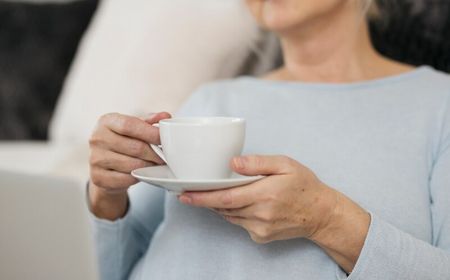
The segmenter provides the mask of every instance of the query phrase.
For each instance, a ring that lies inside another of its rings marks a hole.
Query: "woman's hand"
[[[102,116],[90,139],[90,147],[91,151],[90,160],[90,170],[91,178],[89,186],[89,194],[91,205],[91,210],[97,217],[113,220],[121,217],[126,213],[128,200],[127,191],[129,187],[138,182],[130,174],[132,170],[143,167],[150,166],[157,164],[163,164],[163,161],[154,153],[149,144],[159,144],[159,129],[151,125],[160,121],[160,120],[170,118],[170,114],[164,112],[155,114],[144,120],[134,117],[113,113]]]
[[[352,270],[363,246],[370,222],[370,217],[367,212],[342,194],[322,183],[311,170],[290,158],[282,156],[246,156],[233,159],[232,164],[234,171],[244,175],[269,175],[265,178],[252,184],[224,190],[205,192],[190,192],[182,194],[179,198],[181,202],[194,206],[210,208],[222,215],[229,222],[240,226],[247,230],[254,241],[258,243],[266,243],[276,240],[283,240],[297,238],[307,238],[317,243],[348,272]]]

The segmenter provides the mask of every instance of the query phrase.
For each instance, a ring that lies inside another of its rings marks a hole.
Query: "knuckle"
[[[130,169],[133,170],[141,168],[146,167],[146,163],[145,162],[140,160],[135,160],[137,161],[133,161],[130,165]]]
[[[233,190],[227,190],[223,192],[221,196],[221,201],[224,205],[229,206],[233,206]]]
[[[238,223],[237,222],[236,218],[233,217],[228,215],[223,215],[224,219],[229,222],[234,224]]]
[[[98,120],[97,123],[100,126],[106,124],[110,117],[111,113],[106,114],[102,115],[101,115]]]
[[[254,164],[256,168],[260,168],[264,167],[264,161],[263,157],[259,156],[254,156],[253,159]]]
[[[95,165],[95,160],[92,155],[89,157],[89,165],[91,166],[95,166],[96,164]]]
[[[270,241],[269,240],[262,238],[254,234],[250,234],[251,238],[255,243],[260,244],[266,244]]]
[[[146,146],[147,145],[142,142],[138,141],[130,141],[129,146],[130,154],[133,156],[139,156],[143,154],[145,152]]]
[[[101,123],[103,126],[110,127],[116,132],[120,134],[125,134],[129,128],[131,120],[131,117],[117,113],[110,113],[101,117],[102,119]]]
[[[117,125],[119,131],[118,132],[122,134],[128,134],[132,131],[133,127],[133,122],[131,118],[127,117],[121,117],[116,121],[118,122]]]
[[[276,191],[270,191],[272,192],[267,192],[261,195],[261,202],[264,202],[270,204],[270,206],[273,206],[273,203],[277,201],[279,197],[279,193]],[[266,211],[268,211],[267,209]]]
[[[130,175],[123,174],[121,179],[119,180],[120,182],[120,186],[118,187],[129,187],[137,183],[137,180],[133,177]]]
[[[99,177],[92,177],[91,179],[93,183],[94,184],[99,187],[105,188],[104,187],[104,181]]]
[[[148,135],[150,143],[155,144],[159,144],[160,142],[160,135],[159,130],[160,129],[151,127],[150,129],[150,133]]]
[[[98,177],[95,177],[91,178],[92,182],[96,185],[102,188],[112,191],[126,188],[134,184],[134,182],[131,178],[127,178],[125,174],[122,178],[117,178],[113,180],[109,180],[109,179],[102,176]]]
[[[105,167],[110,167],[111,165],[111,160],[107,158],[103,157],[105,156],[98,155],[98,153],[93,153],[90,158],[90,163],[92,166]]]
[[[260,220],[267,222],[270,222],[274,220],[275,219],[275,215],[274,215],[273,211],[269,210],[265,210],[255,213],[255,217]]]
[[[91,171],[91,182],[97,186],[102,187],[104,187],[105,183],[104,179],[101,175],[94,171]]]
[[[99,155],[98,157],[97,153],[93,152],[94,153],[91,153],[89,160],[90,165],[93,166],[97,166],[99,164],[100,160]]]
[[[295,162],[292,158],[285,156],[279,156],[279,161],[284,165],[288,167],[290,167],[295,166]]]
[[[103,139],[96,133],[93,133],[89,139],[89,146],[92,147],[99,146],[102,142],[103,144]]]
[[[257,226],[259,227],[255,228],[254,232],[257,238],[262,240],[266,240],[270,237],[271,233],[271,232],[268,226],[263,225],[261,226]]]
[[[113,119],[117,118],[119,114],[117,113],[108,113],[103,115],[99,118],[98,124],[99,123],[100,125],[104,125],[108,123]]]

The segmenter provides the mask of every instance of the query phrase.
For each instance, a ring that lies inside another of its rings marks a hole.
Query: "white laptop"
[[[97,280],[97,264],[94,253],[83,189],[80,185],[69,181],[0,171],[0,279],[17,280]]]

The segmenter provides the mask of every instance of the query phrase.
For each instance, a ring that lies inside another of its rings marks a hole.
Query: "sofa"
[[[22,172],[63,176],[85,181],[88,176],[88,138],[98,116],[104,113],[114,111],[137,115],[162,110],[175,111],[196,87],[209,81],[228,78],[243,74],[259,75],[279,65],[281,61],[278,43],[271,35],[259,30],[239,0],[198,0],[194,3],[183,0],[137,0],[133,1],[113,0],[102,1],[79,0],[39,3],[12,1],[0,1],[0,113],[0,168]],[[415,65],[429,64],[440,70],[450,72],[450,3],[444,0],[429,2],[422,0],[378,0],[383,20],[375,19],[370,24],[372,38],[377,49],[388,56]]]

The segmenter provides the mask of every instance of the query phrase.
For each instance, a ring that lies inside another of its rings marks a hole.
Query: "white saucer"
[[[132,171],[131,175],[143,182],[158,186],[176,193],[181,193],[187,191],[205,191],[222,189],[239,186],[251,183],[265,177],[263,176],[244,176],[234,173],[229,179],[205,180],[185,180],[177,179],[166,165],[162,166],[155,166],[137,169]]]

